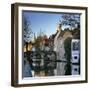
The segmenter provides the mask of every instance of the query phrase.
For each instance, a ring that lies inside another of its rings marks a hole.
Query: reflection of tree
[[[28,50],[28,44],[31,42],[32,36],[31,24],[27,17],[23,17],[23,24],[24,28],[23,26],[24,32],[24,45],[26,45],[26,57],[27,61],[25,62],[29,62],[30,60]]]

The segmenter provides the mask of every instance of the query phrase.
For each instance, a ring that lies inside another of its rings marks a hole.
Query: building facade
[[[57,33],[54,39],[54,51],[56,52],[57,56],[57,60],[60,60],[62,62],[57,62],[57,67],[55,71],[55,75],[57,76],[61,75],[65,75],[65,68],[66,64],[65,61],[67,61],[65,57],[65,53],[64,44],[65,39],[69,38],[68,37],[72,38],[73,37],[71,32],[68,30],[66,30],[62,31],[61,28],[61,24],[59,24],[57,29]]]

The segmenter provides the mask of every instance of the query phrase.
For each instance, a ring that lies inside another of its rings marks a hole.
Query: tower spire
[[[36,39],[35,33],[34,32],[34,42]]]
[[[57,32],[61,32],[61,24],[59,23],[57,28]]]

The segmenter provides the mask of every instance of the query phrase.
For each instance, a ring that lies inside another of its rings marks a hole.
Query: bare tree
[[[30,42],[32,38],[32,33],[33,33],[31,29],[31,24],[30,19],[29,21],[27,17],[24,17],[24,41],[26,42]]]
[[[60,21],[62,25],[66,25],[70,27],[71,29],[80,28],[80,14],[62,14],[61,17],[62,19]]]
[[[26,46],[26,51],[28,51],[28,43],[31,42],[33,33],[31,29],[31,24],[30,19],[29,21],[27,17],[24,17],[23,19],[24,23],[23,21],[24,31],[24,42]]]

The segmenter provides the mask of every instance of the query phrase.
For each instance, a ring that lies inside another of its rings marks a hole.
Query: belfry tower
[[[58,24],[56,31],[57,29],[57,32],[61,32],[61,24]]]

